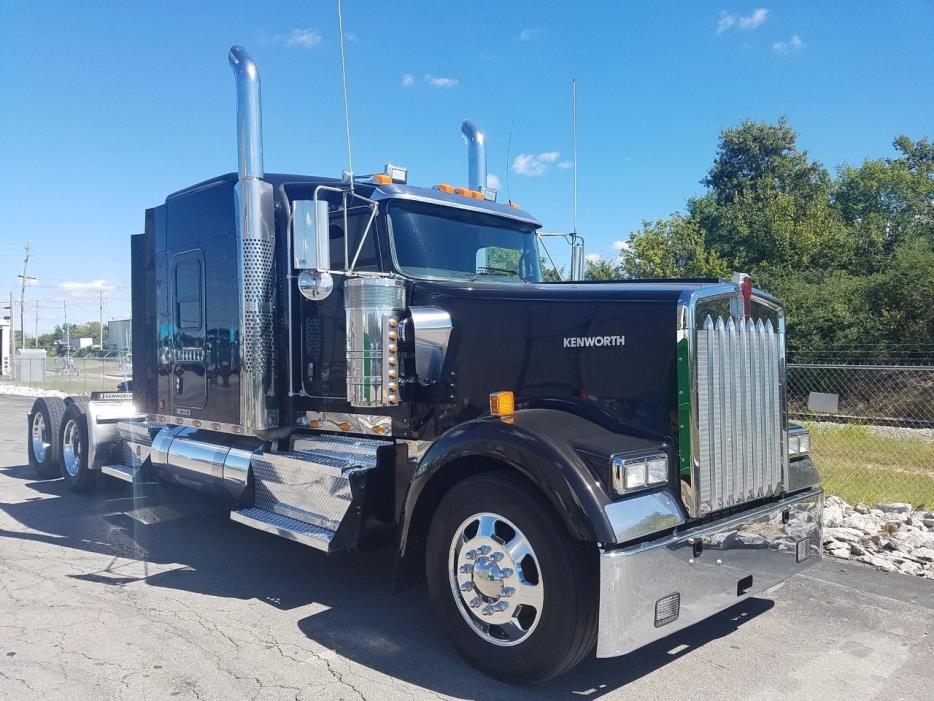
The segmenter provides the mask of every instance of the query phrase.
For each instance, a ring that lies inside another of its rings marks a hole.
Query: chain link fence
[[[934,365],[916,364],[917,360],[900,359],[898,364],[855,363],[836,358],[829,362],[798,362],[787,365],[787,395],[790,420],[808,426],[812,436],[811,454],[823,478],[825,490],[851,503],[864,502],[871,504],[897,502],[934,506]]]
[[[88,394],[93,391],[116,391],[120,384],[132,378],[132,357],[128,352],[96,352],[78,356],[47,356],[42,359],[44,363],[44,375],[39,379],[25,369],[24,365],[31,361],[16,354],[12,359],[13,373],[13,380],[15,384],[61,392],[70,395]]]

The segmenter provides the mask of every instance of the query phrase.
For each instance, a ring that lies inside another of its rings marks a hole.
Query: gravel
[[[56,397],[63,398],[67,396],[64,392],[41,388],[20,385],[4,382],[0,382],[0,395],[24,396],[29,397]]]
[[[934,579],[934,512],[915,509],[908,503],[879,504],[872,507],[865,504],[850,505],[837,496],[828,496],[825,500],[822,522],[824,527],[824,551],[837,559],[861,561],[885,572],[894,572]]]

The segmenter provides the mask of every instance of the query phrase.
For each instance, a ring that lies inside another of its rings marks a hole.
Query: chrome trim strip
[[[133,483],[136,469],[121,465],[105,465],[100,468],[102,473],[128,483]]]
[[[392,436],[392,420],[391,416],[357,414],[334,412],[327,412],[307,411],[304,417],[299,417],[300,425],[310,428],[328,431],[351,433],[374,434],[385,436]]]
[[[201,430],[218,432],[236,435],[253,435],[248,433],[245,427],[237,424],[233,424],[214,421],[210,419],[201,419],[171,415],[172,414],[150,414],[145,417],[145,421],[161,424],[168,427],[182,426],[194,428]]]
[[[442,374],[452,328],[452,321],[449,313],[442,308],[413,306],[409,309],[415,355],[415,369],[417,378],[423,382],[437,382],[442,380]],[[406,333],[402,340],[410,342]],[[408,324],[403,324],[403,331],[407,331]]]
[[[707,618],[745,598],[770,590],[792,575],[818,562],[821,558],[822,537],[821,516],[823,492],[818,489],[675,535],[631,547],[602,552],[600,558],[600,587],[597,658],[622,655]],[[678,617],[656,628],[654,617],[656,601],[677,592],[680,598]],[[798,544],[804,542],[808,548],[806,560],[797,561]],[[752,586],[739,593],[738,583],[752,576]]]

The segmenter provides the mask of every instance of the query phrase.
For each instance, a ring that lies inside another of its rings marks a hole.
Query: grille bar
[[[782,488],[784,464],[781,419],[781,364],[783,337],[769,321],[747,319],[740,322],[707,316],[696,337],[698,460],[695,489],[698,496],[699,513],[703,514],[774,494]]]

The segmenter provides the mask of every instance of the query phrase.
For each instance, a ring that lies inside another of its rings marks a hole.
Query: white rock
[[[934,549],[934,533],[921,531],[906,532],[901,531],[892,535],[892,542],[898,550],[910,553],[916,549],[923,548]]]
[[[870,554],[864,555],[856,558],[857,560],[871,565],[881,570],[888,572],[896,571],[896,566],[881,556]]]
[[[853,512],[844,517],[841,526],[858,530],[868,535],[872,535],[878,532],[881,527],[881,523],[873,517],[868,515],[863,515],[856,512]]]
[[[910,560],[906,560],[898,564],[898,570],[903,573],[911,575],[920,575],[923,571],[923,566]]]
[[[879,519],[883,519],[886,513],[877,508],[872,508],[874,509],[870,509],[870,515],[874,516],[874,517]]]
[[[847,560],[851,558],[851,554],[849,550],[845,549],[837,549],[828,551],[832,556],[841,559]]]
[[[911,551],[911,556],[919,561],[930,562],[934,562],[934,549],[926,547],[921,547]]]
[[[878,509],[887,513],[900,513],[907,514],[911,512],[912,508],[911,504],[905,503],[892,503],[888,504],[879,504]]]
[[[825,528],[835,528],[839,527],[843,524],[844,514],[843,509],[839,506],[835,504],[828,504],[826,502],[822,514],[822,523]]]
[[[858,543],[850,543],[850,553],[857,556],[866,554],[866,550]]]
[[[833,541],[837,541],[847,543],[857,543],[861,541],[864,536],[863,532],[856,529],[843,527],[839,528],[825,528],[824,533],[824,542]]]
[[[934,518],[929,518],[925,517],[927,518],[923,518],[922,522],[925,527],[929,529],[934,529]]]

